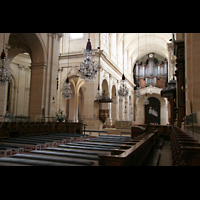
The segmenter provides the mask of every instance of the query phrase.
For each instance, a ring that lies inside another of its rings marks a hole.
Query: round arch
[[[20,53],[22,53],[26,52],[30,55],[32,63],[47,63],[47,54],[46,50],[45,45],[42,38],[40,33],[10,33],[8,40],[8,45],[10,46],[10,50],[8,52],[8,56],[10,63],[14,57]]]

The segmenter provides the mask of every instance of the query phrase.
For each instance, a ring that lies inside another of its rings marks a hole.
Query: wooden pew
[[[46,152],[42,151],[35,151],[34,154],[16,154],[10,157],[13,158],[28,159],[40,161],[48,161],[60,164],[70,164],[76,166],[92,166],[95,164],[91,161],[90,161],[82,159],[71,159],[65,155],[63,156],[55,156],[56,155],[60,154],[58,153],[54,154],[54,156],[51,156],[47,156],[49,155],[44,153]],[[37,153],[40,152],[41,154]],[[52,153],[50,154],[52,155]]]
[[[98,133],[98,135],[99,137],[101,133],[109,135],[109,131],[95,130],[85,130],[85,132],[88,132],[90,137],[91,137],[91,134],[94,133]]]
[[[131,127],[131,138],[134,139],[134,137],[138,137],[137,136],[142,134],[146,132],[146,128],[145,128],[141,126],[136,126],[138,127],[134,126],[136,127]]]
[[[0,147],[0,155],[2,156],[3,153],[3,157],[6,157],[7,155],[10,156],[12,155],[12,148],[11,147],[1,146]]]
[[[0,166],[75,166],[75,164],[63,163],[53,162],[40,160],[36,160],[24,158],[25,159],[19,158],[14,158],[8,157],[10,158],[5,157],[1,157],[3,158],[0,158]]]
[[[22,155],[24,151],[24,147],[22,146],[17,145],[13,145],[9,144],[11,145],[0,144],[0,147],[8,147],[12,148],[12,155],[17,153],[20,154],[21,153]]]
[[[111,150],[111,155],[99,155],[99,164],[102,166],[137,166],[142,165],[145,159],[148,155],[154,144],[154,134],[152,133],[150,134],[146,134],[146,136],[130,148],[126,150],[121,150],[117,149],[115,150]]]
[[[31,149],[31,150],[33,149],[37,150],[37,149],[41,150],[41,144],[39,143],[27,141],[22,141],[18,140],[18,142],[15,138],[14,140],[12,139],[7,139],[5,140],[0,140],[0,144],[7,144],[24,146],[24,150],[26,151],[27,149]]]
[[[34,155],[40,156],[44,158],[53,158],[62,159],[66,159],[66,161],[71,163],[78,164],[82,164],[80,163],[87,165],[98,165],[98,155],[90,155],[81,153],[63,152],[53,151],[55,150],[49,151],[44,150],[40,151],[32,151],[31,150],[30,155]]]
[[[175,166],[200,166],[200,144],[199,142],[195,140],[185,132],[179,128],[174,126],[172,126],[172,130],[170,139],[171,143],[172,154],[173,164]]]

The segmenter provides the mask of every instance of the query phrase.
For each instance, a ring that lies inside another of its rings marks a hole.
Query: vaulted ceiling
[[[166,58],[168,58],[167,44],[172,37],[172,33],[124,33],[124,35],[123,37],[123,33],[118,33],[118,42],[122,41],[124,37],[124,39],[124,49],[128,51],[128,57],[131,58],[132,58],[132,63],[135,63],[135,61],[141,58],[145,55],[152,52],[162,56]]]

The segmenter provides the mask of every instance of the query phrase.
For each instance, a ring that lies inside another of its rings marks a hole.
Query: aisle
[[[170,147],[170,141],[164,140],[164,144],[161,150],[160,155],[160,159],[158,165],[159,166],[172,166],[171,152]]]

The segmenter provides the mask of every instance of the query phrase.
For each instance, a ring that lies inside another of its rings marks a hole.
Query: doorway
[[[148,105],[145,105],[145,124],[160,124],[160,102],[157,98],[153,97],[150,97],[149,99],[148,97],[149,103]]]

